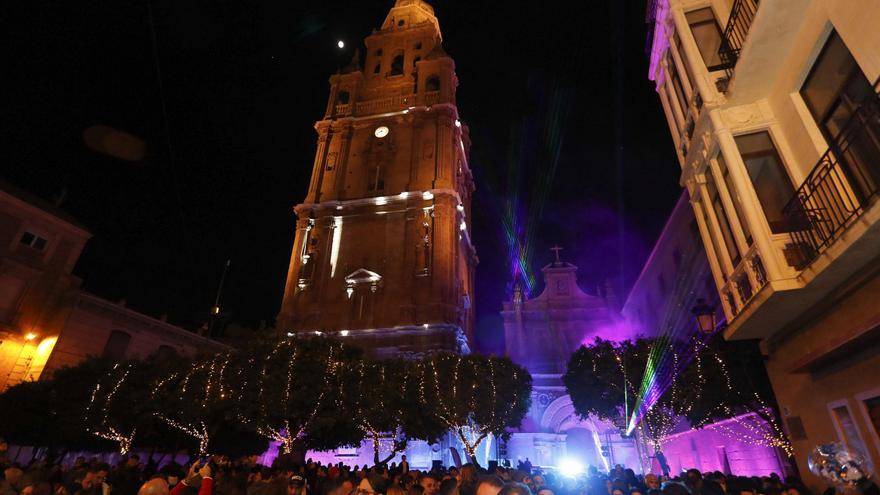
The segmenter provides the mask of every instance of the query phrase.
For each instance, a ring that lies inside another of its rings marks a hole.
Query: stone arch
[[[563,433],[568,430],[574,428],[584,428],[592,430],[594,429],[593,421],[581,419],[577,414],[572,403],[570,396],[566,394],[557,398],[550,403],[544,411],[541,418],[541,428],[558,433]]]
[[[404,53],[401,51],[399,51],[392,60],[391,65],[390,75],[394,76],[397,75],[402,75],[404,72]]]

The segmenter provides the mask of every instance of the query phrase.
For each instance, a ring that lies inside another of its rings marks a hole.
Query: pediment
[[[351,285],[366,283],[374,284],[382,280],[382,276],[377,273],[361,267],[360,269],[356,270],[345,277],[346,282]]]

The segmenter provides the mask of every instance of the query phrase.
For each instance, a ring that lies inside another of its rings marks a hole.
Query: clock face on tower
[[[388,135],[389,131],[388,127],[384,126],[380,126],[375,129],[374,133],[375,137],[379,138],[383,138],[387,135]]]

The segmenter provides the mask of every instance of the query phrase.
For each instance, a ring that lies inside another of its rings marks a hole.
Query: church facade
[[[467,126],[461,122],[456,104],[455,61],[443,51],[440,27],[432,7],[422,0],[397,0],[380,27],[365,39],[366,51],[363,61],[357,52],[349,67],[330,77],[330,93],[324,117],[316,123],[317,145],[310,185],[305,201],[294,208],[297,218],[296,233],[278,325],[280,334],[324,334],[343,338],[364,348],[377,357],[415,356],[437,350],[467,352],[473,326],[473,278],[477,257],[470,240],[469,214],[474,185],[468,161],[470,144]]]
[[[577,266],[560,260],[557,247],[556,260],[543,268],[544,292],[530,300],[518,286],[514,288],[513,300],[504,303],[503,315],[506,355],[529,370],[533,378],[532,406],[525,420],[506,443],[500,456],[515,463],[527,459],[534,465],[553,466],[572,463],[606,469],[619,463],[639,470],[639,447],[633,439],[621,436],[619,428],[609,422],[593,418],[579,418],[561,378],[572,353],[582,345],[592,342],[596,337],[617,341],[636,337],[632,327],[621,317],[613,294],[609,291],[602,297],[584,292],[577,284]]]

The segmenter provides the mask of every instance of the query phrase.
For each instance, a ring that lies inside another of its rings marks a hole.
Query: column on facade
[[[696,185],[700,195],[700,198],[705,209],[705,216],[711,224],[707,226],[711,235],[711,239],[717,240],[718,249],[722,253],[716,253],[721,261],[724,268],[724,273],[728,275],[732,273],[735,268],[728,252],[720,224],[712,207],[712,201],[709,195],[704,175],[695,174]]]
[[[668,100],[667,95],[663,88],[665,83],[659,85],[657,89],[666,118],[675,146],[677,153],[681,153],[680,149],[681,139],[681,131],[676,127],[670,104]],[[682,155],[681,159],[684,164],[684,158]]]
[[[746,169],[731,131],[723,123],[720,110],[714,108],[710,113],[710,118],[720,150],[724,157],[730,175],[741,201],[744,216],[749,224],[749,228],[767,274],[769,280],[777,280],[783,278],[783,271],[775,254],[775,250],[769,235],[770,229],[759,200],[746,173]]]
[[[700,200],[692,199],[691,203],[694,210],[696,222],[702,238],[711,270],[715,279],[716,287],[723,287],[726,283],[726,274],[719,262],[719,255],[716,249],[716,244],[711,236],[712,235],[709,227],[704,220],[703,208],[706,207]],[[694,181],[691,188],[691,199],[694,198],[693,190],[702,187]],[[732,310],[728,316],[728,318],[732,317]]]
[[[350,153],[351,141],[354,129],[349,121],[340,127],[340,136],[342,140],[338,150],[336,163],[334,164],[335,182],[334,194],[336,198],[342,198],[344,194],[347,171],[348,159]]]
[[[320,196],[320,186],[323,173],[323,168],[329,142],[329,138],[330,130],[329,125],[323,125],[318,128],[319,135],[317,142],[317,146],[310,184],[305,203],[313,203],[318,201]]]
[[[684,66],[685,61],[682,59],[682,55],[679,53],[672,36],[668,36],[668,50],[672,57],[673,62],[676,66],[677,72],[684,88],[687,93],[687,101],[689,102],[693,101],[694,91],[693,82],[691,81],[690,72],[687,71]]]
[[[737,213],[737,209],[730,192],[727,189],[725,180],[715,159],[710,157],[707,161],[707,173],[711,174],[719,194],[724,209],[727,213],[728,221],[738,248],[742,254],[747,253],[750,247],[747,241]]]
[[[680,108],[677,97],[674,94],[676,90],[670,77],[666,57],[661,62],[661,67],[663,68],[664,86],[667,92],[668,102],[671,106],[679,124],[678,127],[680,133],[683,133],[686,126],[686,117],[683,112],[688,110]]]

